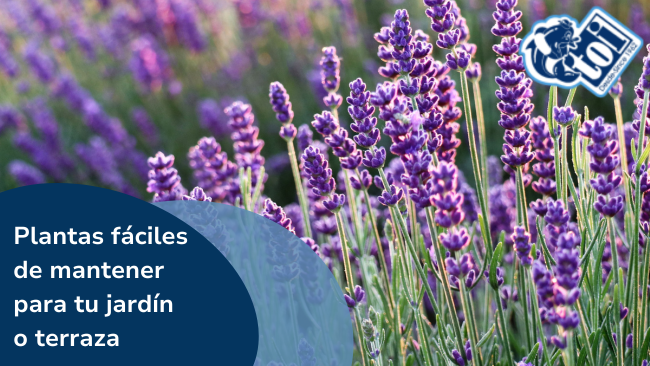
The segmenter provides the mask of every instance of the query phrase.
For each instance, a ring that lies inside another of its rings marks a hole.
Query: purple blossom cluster
[[[451,51],[446,56],[446,65],[451,69],[463,72],[470,64],[471,58],[476,51],[476,46],[465,43],[469,37],[469,31],[465,20],[460,14],[460,10],[454,1],[448,0],[424,0],[424,4],[428,7],[425,14],[431,19],[431,29],[439,35],[436,44],[439,48]]]
[[[549,131],[548,124],[545,118],[540,116],[531,119],[530,126],[532,132],[532,144],[535,151],[535,157],[537,161],[533,166],[533,173],[539,177],[538,181],[532,183],[532,187],[534,191],[540,194],[545,198],[552,196],[556,192],[555,169],[554,143]],[[546,211],[546,205],[543,199],[532,202],[531,206],[539,216],[544,216]]]
[[[497,60],[497,64],[502,71],[500,75],[495,79],[499,87],[495,94],[500,101],[497,106],[501,114],[499,125],[506,130],[504,140],[502,161],[513,171],[520,167],[526,167],[535,157],[532,151],[531,133],[525,129],[531,118],[530,114],[535,106],[529,101],[533,95],[531,87],[533,81],[527,77],[524,72],[523,59],[518,53],[521,41],[517,36],[522,30],[522,25],[519,20],[523,12],[514,10],[518,0],[499,0],[496,4],[497,9],[493,14],[496,23],[492,30],[493,35],[503,38],[501,43],[492,48],[500,56]]]
[[[343,206],[346,199],[345,195],[335,193],[336,187],[336,182],[332,175],[332,171],[327,160],[317,147],[309,146],[303,153],[301,157],[302,163],[305,170],[309,177],[307,185],[315,195],[326,197],[322,203],[325,208],[332,212],[338,212]]]
[[[165,156],[162,152],[158,152],[155,156],[148,159],[148,164],[151,169],[149,173],[149,181],[147,185],[147,191],[154,194],[153,202],[158,202],[180,200],[186,192],[181,183],[181,179],[177,171],[173,166],[175,159],[173,155]]]
[[[616,188],[620,186],[622,182],[622,177],[615,172],[620,163],[620,158],[618,154],[618,143],[613,137],[614,131],[614,127],[605,123],[603,117],[598,117],[592,121],[585,121],[582,127],[579,131],[580,135],[591,140],[591,142],[587,148],[591,156],[590,168],[596,174],[596,178],[590,180],[591,187],[599,194],[597,200],[594,204],[594,208],[602,215],[606,217],[614,217],[623,207],[623,196],[619,195],[614,196]]]
[[[580,290],[578,286],[580,275],[580,251],[576,248],[580,245],[581,237],[574,224],[569,223],[570,216],[562,201],[549,200],[545,218],[546,222],[547,242],[554,251],[553,255],[557,264],[551,273],[541,261],[537,260],[533,265],[533,278],[536,284],[538,297],[540,302],[540,317],[548,322],[558,324],[566,329],[576,328],[579,323],[578,313],[571,308],[580,296]]]
[[[135,80],[141,85],[144,90],[151,91],[155,91],[160,90],[164,83],[171,79],[171,71],[167,54],[159,47],[155,39],[150,36],[142,36],[132,41],[131,46],[131,58],[129,62],[129,66]]]
[[[264,203],[264,209],[261,214],[264,217],[278,224],[286,229],[290,232],[295,235],[296,234],[295,229],[290,218],[288,218],[284,210],[270,199],[266,199]]]
[[[338,157],[340,161],[342,169],[354,171],[361,165],[363,157],[361,151],[357,149],[354,140],[348,137],[347,129],[341,128],[338,118],[336,110],[342,101],[342,97],[335,93],[338,88],[340,80],[339,73],[340,64],[336,55],[335,48],[330,47],[323,50],[323,58],[321,62],[322,68],[322,81],[324,86],[330,93],[326,99],[329,98],[331,102],[325,101],[326,105],[331,108],[332,112],[328,111],[324,111],[320,114],[314,115],[314,121],[311,123],[314,128],[324,139],[325,144],[331,148],[334,155]]]
[[[323,55],[320,61],[321,72],[321,82],[324,88],[328,92],[327,96],[323,98],[323,101],[330,110],[335,110],[342,104],[342,97],[337,92],[340,85],[340,60],[337,54],[335,47],[325,47],[321,50]]]
[[[287,141],[292,141],[296,136],[298,132],[296,128],[292,123],[294,114],[292,109],[292,105],[289,100],[289,96],[282,84],[278,82],[273,82],[270,86],[270,90],[269,94],[271,106],[276,114],[276,119],[282,124],[282,128],[280,130],[280,136]]]
[[[431,198],[431,202],[437,209],[435,215],[435,222],[442,227],[447,229],[447,231],[439,235],[440,242],[449,250],[455,252],[465,248],[469,243],[469,235],[467,231],[464,227],[459,227],[465,216],[461,208],[464,200],[464,196],[458,192],[458,176],[457,167],[451,163],[441,162],[438,166],[433,169],[432,173],[432,188],[433,194]]]
[[[9,163],[7,168],[10,175],[23,186],[46,183],[45,175],[37,168],[23,161],[19,160],[14,160]]]
[[[252,112],[252,107],[248,104],[238,101],[233,103],[225,109],[225,113],[230,117],[228,124],[233,131],[231,138],[234,143],[234,148],[235,154],[234,159],[238,167],[246,170],[251,168],[253,188],[259,183],[263,185],[267,178],[266,174],[260,178],[260,170],[266,159],[260,154],[265,142],[258,139],[259,132],[259,128],[253,125],[255,117]]]
[[[219,143],[212,137],[204,137],[199,140],[197,144],[189,149],[188,158],[192,169],[195,182],[205,193],[209,197],[215,202],[221,202],[225,200],[234,202],[230,196],[231,190],[237,192],[238,187],[233,187],[233,180],[237,173],[237,167],[233,162],[229,161],[226,153],[222,151]]]

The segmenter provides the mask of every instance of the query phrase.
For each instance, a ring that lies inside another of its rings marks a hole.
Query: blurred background
[[[292,99],[296,125],[308,124],[323,108],[318,64],[323,46],[335,46],[342,60],[340,95],[349,95],[348,83],[359,76],[372,88],[383,79],[376,73],[380,63],[373,34],[390,23],[395,9],[408,9],[413,27],[433,35],[421,0],[0,0],[0,190],[42,182],[68,182],[102,186],[149,200],[154,196],[146,192],[147,170],[146,158],[159,151],[174,155],[185,188],[194,187],[186,153],[202,136],[214,136],[232,157],[232,141],[223,108],[236,99],[251,103],[263,141],[268,179],[265,192],[281,205],[294,201],[293,183],[284,141],[278,136],[279,126],[269,104],[269,83],[282,81]],[[500,155],[503,131],[498,125],[494,77],[497,71],[492,46],[498,39],[490,33],[496,0],[456,0],[470,28],[471,41],[479,46],[476,58],[484,70],[481,84],[490,155]],[[534,22],[553,14],[568,14],[579,20],[594,6],[602,7],[650,43],[650,0],[520,0],[525,32]],[[610,122],[615,118],[612,98],[598,98],[579,87],[574,103],[579,112],[586,104],[593,115],[602,115]],[[623,76],[623,110],[625,121],[633,119],[633,90],[640,73],[644,48]],[[535,85],[535,113],[545,115],[547,86]],[[469,153],[465,143],[459,151],[458,164],[471,177]],[[343,109],[340,114],[343,126],[351,121]],[[441,59],[442,52],[434,48],[434,58]],[[559,100],[567,95],[564,89]]]

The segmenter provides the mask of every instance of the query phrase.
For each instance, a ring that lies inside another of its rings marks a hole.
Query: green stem
[[[358,246],[361,253],[365,252],[364,248],[365,244],[362,239],[363,230],[361,221],[359,218],[359,211],[357,210],[357,206],[355,190],[352,188],[349,177],[349,171],[343,168],[344,175],[345,185],[347,196],[347,201],[349,206],[352,222],[355,230],[356,242]]]
[[[545,361],[547,362],[551,359],[548,353],[548,349],[544,337],[544,332],[541,320],[539,316],[539,306],[537,296],[537,292],[535,284],[533,280],[532,267],[529,268],[527,279],[529,283],[531,291],[530,298],[532,307],[532,311],[533,317],[535,321],[536,328],[539,333],[540,337],[540,343],[543,349],[543,356]],[[591,365],[595,366],[595,362]],[[537,339],[534,340],[537,341]]]
[[[560,156],[559,143],[559,137],[556,133],[555,128],[557,124],[554,120],[553,113],[553,108],[556,104],[557,96],[557,86],[551,86],[549,92],[549,99],[547,113],[547,122],[549,127],[549,131],[554,141],[554,156],[556,157],[555,172],[557,187],[557,198],[563,200],[561,186],[562,188],[562,178],[561,161],[559,161]]]
[[[354,273],[350,262],[348,248],[349,243],[348,242],[345,233],[344,224],[341,212],[339,210],[335,215],[339,237],[340,237],[343,254],[344,270],[349,294],[354,294]],[[363,333],[361,328],[360,319],[355,316],[355,323],[357,330],[357,334],[360,352],[362,356],[363,366],[369,365],[366,360],[367,356],[363,346],[363,341],[362,337]]]
[[[432,245],[434,248],[435,252],[441,279],[443,286],[443,292],[450,311],[451,312],[455,310],[454,301],[444,258],[445,258],[442,253],[441,245],[433,217],[433,209],[429,206],[425,211],[429,228],[431,235]],[[452,325],[455,335],[458,349],[466,360],[466,358],[461,330],[458,317],[451,314]],[[466,313],[468,317],[470,313]]]
[[[613,285],[616,292],[614,298],[615,300],[613,306],[614,318],[618,327],[617,336],[618,362],[619,366],[624,366],[624,346],[625,336],[623,330],[623,323],[619,318],[619,309],[621,302],[621,292],[620,287],[622,284],[619,278],[619,269],[618,256],[616,246],[615,228],[614,225],[616,225],[612,218],[607,218],[610,241],[612,260],[612,269],[614,281]]]
[[[465,286],[462,279],[459,279],[459,287],[460,291],[461,305],[463,309],[464,314],[466,314],[465,320],[469,328],[468,332],[472,353],[473,351],[472,364],[475,366],[482,366],[482,357],[479,346],[477,348],[478,340],[475,335],[477,334],[475,320],[470,316],[473,312],[470,307],[468,296]]]
[[[412,308],[415,314],[415,318],[418,329],[418,333],[421,346],[423,348],[425,357],[425,365],[434,366],[433,360],[433,356],[431,351],[430,344],[428,338],[426,334],[427,333],[424,327],[425,326],[422,320],[422,316],[421,311],[419,306]],[[418,299],[418,303],[420,303],[420,299]]]
[[[417,273],[420,277],[428,296],[431,300],[431,304],[435,313],[439,313],[439,309],[434,297],[433,296],[433,292],[429,284],[427,275],[424,271],[419,260],[413,243],[411,239],[408,235],[408,231],[403,217],[396,207],[390,207],[391,215],[395,221],[397,221],[399,229],[404,233],[404,237],[407,243],[406,247],[409,251],[414,259]],[[384,171],[383,168],[378,169],[384,186],[386,189],[390,186]]]
[[[349,244],[345,234],[345,228],[343,220],[342,215],[340,211],[335,213],[335,216],[337,224],[337,228],[341,243],[343,254],[343,261],[344,267],[345,277],[349,292],[352,293],[354,292],[354,273],[350,262],[348,249]]]
[[[562,178],[562,183],[560,187],[558,187],[562,192],[562,198],[564,205],[564,207],[568,209],[568,174],[568,166],[567,153],[569,145],[568,134],[568,128],[566,125],[561,127],[562,151],[562,158],[560,162]]]
[[[632,296],[632,303],[630,307],[630,311],[633,316],[633,365],[636,366],[640,361],[643,356],[639,354],[641,331],[640,327],[641,323],[638,313],[638,294],[636,294],[637,285],[639,284],[639,263],[640,227],[640,214],[642,202],[642,194],[640,190],[640,184],[636,184],[635,189],[635,197],[637,197],[637,201],[634,208],[634,225],[633,235],[631,239],[631,262],[633,265],[633,270],[628,280],[631,284],[633,291]],[[650,94],[650,90],[645,89],[642,110],[640,121],[639,136],[639,148],[636,167],[635,171],[636,181],[640,183],[640,165],[644,163],[639,160],[644,149],[645,129]],[[648,272],[647,271],[642,274],[644,278],[643,283],[647,283]],[[647,289],[647,286],[642,288],[642,293],[646,293]],[[647,269],[648,264],[647,259],[643,269]],[[650,246],[646,244],[646,251],[650,250]],[[646,318],[644,313],[641,318]],[[647,306],[643,305],[644,311]],[[623,169],[628,168],[624,165]]]
[[[492,249],[491,235],[489,231],[489,210],[487,204],[487,192],[484,192],[484,185],[481,164],[478,155],[474,133],[474,129],[471,110],[467,78],[463,72],[460,72],[460,78],[462,89],[463,104],[465,112],[466,124],[468,136],[468,143],[470,150],[472,165],[480,208],[481,209],[482,225],[485,229],[484,234],[482,231],[485,246]]]
[[[390,309],[389,309],[394,317],[393,309],[395,305],[395,300],[393,296],[390,284],[390,276],[389,278],[387,263],[385,258],[383,246],[381,244],[381,238],[379,234],[376,216],[370,201],[370,197],[367,188],[363,187],[362,192],[363,190],[364,199],[369,218],[373,236],[379,252],[380,261],[382,269],[382,276],[384,280],[386,294],[389,301]],[[361,181],[361,176],[359,170],[356,169],[357,178]]]
[[[591,365],[596,365],[593,354],[592,353],[592,349],[589,338],[590,333],[587,328],[586,320],[586,316],[584,313],[580,299],[578,299],[576,303],[577,308],[580,316],[580,324],[583,335],[583,341],[586,346],[587,347],[583,347],[583,351],[588,352],[589,361]]]
[[[299,169],[299,166],[297,162],[297,158],[293,142],[293,138],[292,140],[287,141],[288,153],[290,161],[298,198],[301,209],[303,220],[304,232],[307,237],[312,237],[311,226],[309,215],[309,206],[308,202],[302,182]]]
[[[496,298],[498,323],[499,333],[503,347],[504,347],[507,360],[507,365],[515,365],[510,345],[508,335],[503,308],[501,303],[499,293],[498,295],[498,290],[495,290],[496,294]]]
[[[355,323],[357,336],[357,340],[359,345],[359,352],[361,356],[362,360],[362,365],[367,366],[371,365],[370,361],[367,361],[368,357],[365,346],[364,347],[365,342],[364,342],[362,326],[361,327],[362,318],[358,308],[355,307],[354,312]]]
[[[482,175],[484,185],[483,189],[486,196],[485,199],[489,206],[489,200],[486,198],[489,191],[489,176],[487,168],[487,160],[488,156],[487,143],[487,138],[481,93],[480,85],[478,78],[472,82],[473,86],[473,92],[479,132],[479,147],[481,151]],[[489,221],[489,216],[488,217],[488,223]],[[489,209],[487,213],[489,214]]]

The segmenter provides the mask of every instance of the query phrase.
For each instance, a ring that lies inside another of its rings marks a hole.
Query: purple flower
[[[531,250],[530,239],[530,234],[526,231],[524,227],[515,227],[513,235],[511,240],[513,241],[516,252],[517,250],[517,255],[521,261],[522,264],[526,266],[531,266],[533,259],[530,254]]]
[[[440,162],[438,166],[433,169],[431,182],[428,186],[433,194],[431,197],[431,202],[437,209],[435,215],[435,222],[439,225],[449,230],[439,235],[439,239],[445,247],[451,251],[456,251],[460,250],[469,244],[469,236],[465,228],[456,228],[464,220],[464,213],[461,208],[464,200],[464,195],[458,192],[458,175],[456,166],[450,163],[444,162]]]
[[[497,106],[501,113],[499,125],[507,130],[505,136],[506,144],[503,145],[503,152],[502,161],[514,171],[520,166],[524,167],[533,160],[535,156],[531,150],[530,134],[525,128],[529,121],[533,106],[530,102],[532,80],[528,79],[523,72],[523,59],[518,55],[520,39],[515,36],[523,29],[519,20],[523,14],[519,11],[514,11],[514,7],[518,4],[516,0],[498,0],[496,4],[497,10],[492,14],[497,23],[492,29],[493,34],[503,38],[500,44],[493,47],[494,51],[501,57],[497,59],[497,64],[502,70],[500,76],[495,79],[500,88],[495,94],[500,101]]]
[[[368,171],[366,170],[362,170],[359,179],[355,176],[351,176],[350,178],[350,182],[352,187],[357,190],[368,189],[372,183],[372,177]]]
[[[28,43],[23,52],[23,56],[35,77],[43,84],[48,84],[54,80],[57,66],[53,58],[43,52],[40,48],[38,41],[33,40]]]
[[[481,77],[482,73],[480,63],[476,62],[471,65],[465,70],[465,74],[468,79],[470,82],[479,81]]]
[[[14,160],[9,163],[7,168],[10,175],[22,186],[32,185],[37,184],[41,184],[46,182],[44,174],[37,168],[23,161],[19,160]]]
[[[323,55],[320,62],[321,72],[321,82],[328,94],[328,95],[322,99],[326,106],[332,110],[337,109],[342,102],[342,97],[336,93],[340,85],[340,60],[336,52],[336,48],[332,46],[328,47],[324,47],[322,50]]]
[[[619,77],[619,81],[610,89],[609,94],[613,97],[620,97],[623,91],[623,86],[621,82]]]
[[[4,105],[0,105],[0,135],[6,131],[11,128],[16,129],[21,131],[26,129],[27,127],[24,117],[20,113],[20,112],[11,105],[6,104]]]
[[[344,294],[344,298],[349,308],[354,308],[358,304],[362,302],[365,298],[365,292],[361,286],[358,285],[354,287],[353,297],[347,294]]]
[[[580,290],[578,286],[578,281],[580,277],[580,253],[576,246],[580,246],[581,239],[579,233],[569,221],[569,213],[565,208],[562,201],[548,200],[548,211],[545,217],[546,222],[547,242],[550,248],[554,250],[553,254],[557,263],[553,270],[555,278],[551,280],[551,275],[541,263],[536,261],[533,267],[533,276],[538,287],[538,295],[541,303],[545,309],[545,315],[548,321],[558,324],[565,328],[576,328],[580,322],[577,313],[570,308],[577,300],[580,295]]]
[[[546,197],[553,195],[556,191],[556,184],[554,180],[555,174],[554,147],[554,143],[549,131],[547,121],[542,117],[537,117],[532,119],[530,125],[532,132],[532,145],[535,150],[535,156],[538,162],[533,165],[533,171],[539,178],[538,182],[532,182],[532,189]]]
[[[615,128],[611,125],[605,124],[603,117],[598,117],[592,121],[585,121],[579,132],[579,134],[592,140],[587,149],[592,157],[590,165],[591,170],[597,174],[596,179],[591,179],[590,183],[592,187],[598,194],[597,200],[594,204],[594,208],[603,215],[607,217],[614,217],[623,207],[623,201],[622,196],[613,196],[617,187],[622,183],[622,178],[614,172],[620,162],[618,154],[618,143],[613,137]]]
[[[190,193],[190,195],[183,195],[182,200],[187,201],[204,201],[211,202],[212,198],[205,194],[204,190],[200,187],[195,187]]]
[[[148,159],[148,164],[151,169],[149,173],[149,179],[147,191],[154,194],[153,202],[170,201],[182,199],[182,187],[180,183],[181,178],[178,175],[177,170],[173,168],[174,160],[174,156],[172,155],[165,156],[162,152],[158,152],[155,156]]]
[[[266,218],[278,224],[286,229],[290,232],[295,235],[296,234],[291,219],[287,218],[287,217],[283,209],[272,201],[272,200],[267,198],[264,203],[264,209],[261,215]]]
[[[194,178],[200,188],[201,188],[216,202],[220,202],[227,198],[232,187],[231,181],[235,176],[237,172],[237,166],[229,160],[226,153],[221,151],[221,147],[212,136],[209,138],[205,137],[199,140],[197,145],[189,148],[188,158],[190,162],[190,166],[194,172]]]
[[[450,53],[446,55],[447,65],[450,69],[456,70],[463,71],[469,66],[471,56],[465,51],[459,50],[456,56]]]
[[[350,126],[351,130],[358,134],[353,139],[359,147],[369,149],[376,145],[380,138],[379,129],[376,128],[377,123],[377,119],[372,116],[376,108],[368,104],[371,97],[370,92],[366,91],[366,84],[359,78],[349,84],[351,91],[350,95],[346,100],[349,105],[348,112],[354,121]],[[366,153],[367,157],[369,152]],[[385,160],[385,152],[384,157]]]
[[[453,349],[451,352],[451,354],[455,361],[458,366],[465,366],[465,362],[462,356],[458,350],[457,349]]]
[[[557,107],[556,105],[553,109],[553,119],[561,125],[565,126],[571,123],[575,120],[576,116],[575,112],[571,106],[563,107]]]
[[[222,99],[221,103],[209,98],[200,101],[197,108],[198,113],[201,126],[210,130],[216,136],[222,136],[231,131],[227,124],[227,116],[224,114],[223,101]]]
[[[291,124],[294,114],[292,108],[291,102],[289,100],[289,96],[286,91],[286,90],[282,84],[278,82],[273,82],[270,86],[270,92],[269,94],[270,100],[273,110],[276,114],[276,118],[283,124]]]
[[[155,145],[159,142],[159,137],[158,130],[156,126],[150,118],[146,111],[140,107],[135,107],[131,112],[131,117],[139,131],[140,131],[148,143]]]
[[[252,174],[252,186],[256,187],[258,183],[263,184],[266,180],[267,176],[262,177],[262,181],[258,182],[260,168],[264,165],[265,159],[260,153],[264,145],[264,141],[258,139],[259,127],[253,126],[254,118],[251,105],[236,101],[226,108],[225,112],[230,118],[228,123],[233,132],[230,136],[234,143],[235,159],[238,167],[246,170],[250,167]],[[232,190],[238,193],[239,182],[233,182]]]
[[[403,198],[403,193],[402,189],[397,187],[391,184],[388,190],[384,190],[380,196],[378,197],[378,201],[382,204],[386,206],[393,206],[397,205],[399,201]]]
[[[96,60],[96,53],[94,40],[92,39],[91,34],[92,34],[85,23],[79,19],[70,19],[70,28],[72,32],[74,38],[79,48],[85,56],[87,60],[92,61]]]
[[[301,157],[303,168],[308,175],[307,186],[312,189],[312,193],[319,196],[328,197],[322,203],[326,209],[332,212],[338,212],[345,202],[345,195],[334,194],[336,187],[336,182],[332,175],[332,171],[329,167],[328,161],[318,148],[310,145],[303,153]]]
[[[101,183],[107,186],[120,191],[138,197],[137,192],[126,180],[118,169],[119,165],[115,157],[115,153],[104,139],[98,136],[92,136],[87,144],[79,144],[75,145],[75,151],[77,155],[86,165],[93,174],[98,177]],[[182,193],[182,188],[179,184],[179,198]]]
[[[199,24],[197,20],[195,2],[187,0],[171,0],[169,3],[169,8],[173,15],[173,28],[177,37],[184,46],[194,52],[202,52],[206,45],[206,41],[199,28]]]
[[[325,137],[329,136],[339,129],[339,123],[330,112],[325,111],[321,114],[314,115],[315,120],[311,122],[316,131],[320,134]]]
[[[41,32],[48,36],[52,36],[58,33],[61,27],[60,21],[52,7],[44,4],[38,0],[27,0],[26,2],[27,8],[34,22]]]
[[[641,121],[643,121],[646,136],[648,136],[650,131],[650,122],[648,118],[650,115],[650,108],[646,116],[642,116],[642,107],[645,94],[650,88],[650,56],[645,56],[643,59],[643,70],[638,83],[634,90],[637,98],[635,102],[637,108],[634,116],[633,127],[638,132],[640,131]],[[648,52],[650,52],[650,47],[647,46]]]
[[[378,169],[383,168],[386,158],[386,152],[384,147],[380,147],[380,148],[374,151],[369,150],[365,152],[365,158],[361,159],[365,167]]]
[[[425,12],[431,21],[431,29],[438,33],[438,39],[435,44],[440,48],[450,50],[446,57],[447,62],[446,65],[451,69],[463,72],[470,66],[471,58],[476,53],[476,45],[466,43],[469,38],[469,30],[466,23],[455,1],[443,0],[425,0],[424,3],[428,8]]]
[[[9,48],[3,45],[0,45],[0,68],[9,78],[14,78],[18,75],[20,71],[20,67],[17,61],[13,57]]]
[[[297,143],[299,152],[304,151],[308,146],[312,144],[313,138],[313,133],[310,128],[308,124],[303,124],[298,128],[297,137]]]
[[[134,78],[142,87],[145,91],[156,91],[160,90],[164,82],[169,81],[171,70],[169,66],[168,56],[163,50],[159,48],[154,38],[149,36],[142,36],[132,41],[131,46],[132,55],[130,60],[129,65]]]

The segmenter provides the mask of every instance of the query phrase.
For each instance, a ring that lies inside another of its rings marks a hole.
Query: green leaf
[[[501,231],[500,235],[499,236],[499,242],[504,243],[505,241],[506,232],[505,231]]]
[[[638,161],[644,162],[648,157],[650,154],[650,144],[648,145],[647,145],[643,151],[639,160]]]
[[[631,150],[632,154],[633,157],[637,156],[637,153],[635,145],[634,138],[632,138],[630,142],[631,146]]]
[[[645,338],[640,350],[640,356],[643,360],[644,359],[648,356],[648,353],[650,345],[650,329],[649,329],[647,330],[646,330],[644,338]]]
[[[580,354],[577,362],[577,366],[584,366],[586,363],[588,351],[589,350],[583,349],[580,352]]]
[[[495,249],[490,266],[489,277],[491,287],[496,291],[498,288],[497,273],[496,275],[498,265],[500,264],[503,253],[503,242],[499,242],[499,243]]]
[[[415,362],[415,358],[413,354],[409,354],[409,355],[406,360],[405,365],[406,366],[413,366]]]
[[[536,359],[537,359],[539,347],[541,345],[538,343],[536,343],[529,353],[527,357],[526,358],[526,363],[536,364],[535,363]]]
[[[491,337],[492,336],[495,329],[495,323],[493,323],[491,327],[483,336],[478,342],[477,345],[477,347],[482,347]]]
[[[606,222],[603,218],[599,223],[598,227],[595,234],[592,239],[589,245],[585,251],[582,258],[581,259],[580,265],[582,268],[582,266],[588,258],[589,255],[591,251],[597,242],[602,230],[604,227]]]

